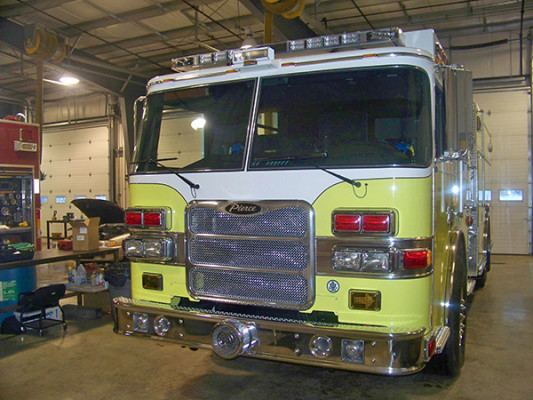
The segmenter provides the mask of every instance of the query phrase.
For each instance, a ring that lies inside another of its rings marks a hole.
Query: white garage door
[[[514,254],[529,254],[531,246],[531,222],[528,217],[529,213],[530,196],[528,182],[531,173],[528,158],[530,150],[531,120],[530,95],[527,90],[521,89],[508,90],[486,91],[475,93],[475,100],[485,112],[484,120],[489,132],[492,136],[493,152],[489,154],[492,166],[488,168],[487,190],[491,190],[491,224],[493,247],[493,253]]]
[[[46,176],[45,180],[41,182],[41,228],[43,236],[46,236],[46,221],[52,219],[53,214],[57,211],[57,218],[60,219],[69,212],[73,212],[76,218],[80,218],[81,212],[69,203],[76,198],[100,198],[109,200],[110,177],[109,168],[109,130],[104,120],[96,124],[79,124],[74,126],[43,128],[43,146],[41,170]],[[62,227],[54,224],[52,231],[61,231]]]

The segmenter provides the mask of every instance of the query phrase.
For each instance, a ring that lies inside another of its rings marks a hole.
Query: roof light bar
[[[402,38],[402,30],[399,28],[388,28],[382,29],[339,34],[337,35],[330,35],[305,39],[293,40],[287,42],[287,51],[293,52],[326,48],[353,46],[360,46],[382,44],[392,44],[396,46],[404,46]]]
[[[232,50],[188,56],[172,59],[172,69],[177,72],[184,72],[196,69],[206,68],[220,66],[230,66],[241,67],[253,65],[270,65],[274,59],[274,49],[267,47]]]
[[[329,49],[347,47],[362,47],[372,45],[386,44],[398,46],[405,46],[403,39],[403,34],[401,28],[386,28],[382,29],[330,35],[288,41],[285,45],[288,52],[296,52],[308,50]],[[172,69],[177,72],[185,72],[200,69],[221,66],[225,66],[246,67],[254,65],[271,65],[274,58],[274,50],[269,47],[259,47],[255,48],[221,51],[217,52],[193,55],[172,59]]]
[[[230,51],[232,64],[236,66],[243,65],[250,65],[253,63],[254,65],[263,64],[270,64],[274,58],[274,49],[267,47],[263,47],[261,48],[257,48],[238,50]]]

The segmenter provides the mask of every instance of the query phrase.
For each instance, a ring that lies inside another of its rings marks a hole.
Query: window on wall
[[[523,194],[523,190],[500,190],[499,195],[499,200],[502,201],[523,201],[524,199]]]
[[[485,190],[485,192],[484,192],[480,190],[479,193],[479,201],[483,201],[483,200],[487,201],[491,201],[492,199],[492,191],[490,190]]]

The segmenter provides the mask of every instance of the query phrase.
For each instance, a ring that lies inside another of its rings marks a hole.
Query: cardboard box
[[[73,244],[71,239],[63,239],[58,241],[58,248],[61,250],[72,250],[73,248]]]
[[[23,321],[21,321],[21,313],[16,311],[14,314],[15,318],[20,322],[26,323],[38,320],[41,313],[41,311],[35,311],[24,313],[23,317]],[[45,318],[50,319],[61,320],[61,315],[59,307],[55,307],[47,308],[45,310]]]
[[[100,217],[95,217],[82,220],[74,220],[70,221],[72,228],[72,247],[74,251],[99,249],[99,227]]]
[[[110,294],[108,290],[104,291],[95,293],[83,293],[83,306],[91,308],[101,309],[102,311],[107,313],[111,311],[111,305],[112,303],[110,298]]]

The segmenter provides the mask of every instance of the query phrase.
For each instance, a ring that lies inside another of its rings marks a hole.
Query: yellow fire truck
[[[397,376],[419,371],[432,359],[445,374],[456,375],[464,362],[467,297],[476,284],[483,285],[490,266],[490,231],[483,176],[486,160],[482,116],[473,106],[471,73],[459,66],[450,65],[432,29],[405,33],[398,29],[383,29],[318,37],[262,47],[194,55],[173,60],[174,74],[155,77],[149,83],[137,138],[132,170],[129,177],[130,203],[125,220],[132,233],[125,246],[131,265],[132,297],[114,299],[117,316],[115,331],[127,335],[143,335],[189,347],[210,349],[226,360],[243,356]]]

